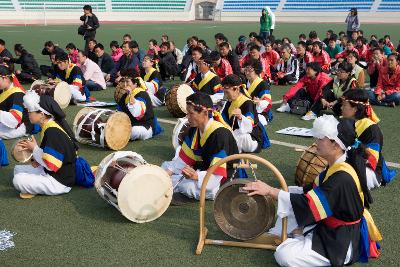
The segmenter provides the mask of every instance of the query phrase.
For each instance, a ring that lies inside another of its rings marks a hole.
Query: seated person
[[[98,91],[106,89],[106,83],[102,71],[98,65],[90,59],[89,59],[87,54],[85,51],[79,50],[78,56],[78,60],[80,64],[80,67],[86,82],[85,86],[91,91]]]
[[[157,45],[157,41],[155,39],[151,39],[150,41],[149,39],[148,46],[148,50],[146,54],[146,55],[153,56],[153,57],[159,53],[160,49],[161,48]]]
[[[13,58],[13,56],[11,52],[6,48],[6,44],[4,40],[2,39],[0,39],[0,62],[1,64],[4,63],[4,58]],[[14,67],[12,63],[11,65],[9,62],[8,66],[9,64],[10,71],[14,71]]]
[[[63,49],[60,48],[51,41],[46,41],[44,45],[44,47],[41,53],[43,54],[41,55],[48,55],[51,61],[51,55],[54,54],[58,54],[65,53]],[[42,73],[42,75],[49,77],[48,74],[48,73],[52,71],[52,66],[40,65],[40,69]]]
[[[204,53],[203,49],[198,46],[195,46],[190,49],[191,54],[191,58],[187,64],[183,63],[182,64],[182,72],[181,70],[182,77],[180,78],[184,78],[181,80],[186,82],[184,83],[189,83],[193,82],[196,77],[200,72],[198,67],[198,63],[201,58],[202,58]],[[188,59],[188,54],[184,57]]]
[[[160,53],[158,54],[159,60],[159,65],[161,77],[163,81],[167,80],[174,79],[174,76],[178,74],[178,67],[176,59],[170,49],[170,44],[169,42],[165,42],[161,44],[160,49]]]
[[[217,103],[219,101],[223,98],[223,92],[220,78],[214,73],[210,71],[212,62],[209,57],[205,58],[199,58],[198,65],[199,72],[191,85],[194,91],[200,91],[207,94],[211,96],[213,103]]]
[[[317,154],[327,160],[329,167],[318,176],[312,184],[301,187],[290,187],[288,192],[272,187],[261,181],[249,183],[242,189],[250,191],[249,195],[257,195],[268,196],[278,201],[277,215],[279,223],[283,217],[288,217],[288,234],[295,229],[301,230],[301,233],[285,240],[278,246],[274,255],[277,262],[280,266],[342,266],[359,261],[367,262],[369,257],[379,257],[377,241],[381,241],[382,237],[368,210],[372,198],[366,185],[365,168],[363,147],[355,148],[356,134],[353,120],[345,119],[336,120],[332,115],[328,116],[325,115],[315,120],[312,130],[313,135],[317,138]],[[269,233],[281,235],[281,227],[277,224]]]
[[[21,66],[21,70],[16,70],[15,72],[16,76],[20,83],[26,84],[27,83],[32,83],[32,82],[41,78],[41,71],[38,64],[33,55],[29,53],[25,49],[21,44],[16,44],[14,47],[15,55],[19,58],[5,58],[5,60],[7,60],[11,62],[12,63],[20,64]]]
[[[79,52],[75,45],[73,43],[69,43],[68,45],[67,43],[66,49],[71,62],[79,66],[78,57],[78,52]]]
[[[353,69],[352,71],[352,75],[353,75],[357,82],[357,88],[359,88],[361,89],[365,87],[365,73],[363,68],[358,64],[359,60],[359,57],[357,53],[353,51],[349,51],[347,56],[346,59],[347,62],[350,63]]]
[[[212,66],[213,72],[217,74],[221,81],[227,76],[234,73],[231,66],[228,60],[221,58],[221,57],[218,51],[212,51],[210,54],[210,59],[213,63]]]
[[[118,84],[119,80],[123,77],[121,75],[121,71],[123,72],[130,71],[134,71],[139,72],[139,59],[136,55],[135,57],[133,50],[135,45],[133,40],[132,42],[127,42],[122,45],[123,52],[123,56],[120,58],[118,62],[116,62],[114,68],[111,73],[106,76],[106,80],[107,82],[111,82],[115,84]]]
[[[41,143],[39,147],[34,137],[31,141],[27,140],[21,143],[22,147],[28,151],[33,152],[33,159],[30,165],[16,165],[14,171],[13,186],[20,192],[23,199],[26,194],[35,195],[39,194],[46,195],[57,195],[70,192],[71,188],[75,183],[76,173],[76,153],[77,147],[72,131],[65,120],[65,115],[54,99],[48,96],[39,96],[33,91],[29,91],[24,98],[24,105],[29,113],[29,118],[31,123],[40,125],[42,129],[41,134]]]
[[[18,138],[30,133],[32,130],[32,126],[29,121],[28,115],[26,111],[23,106],[23,98],[26,92],[21,88],[14,85],[13,82],[12,74],[9,69],[4,66],[0,66],[0,91],[1,89],[0,98],[0,139],[9,139]]]
[[[342,52],[337,54],[335,57],[338,61],[339,62],[341,62],[345,60],[347,56],[350,51],[353,51],[358,54],[359,53],[354,44],[354,41],[350,40],[348,40],[346,44],[346,48]]]
[[[267,41],[265,45],[265,51],[262,55],[262,57],[266,59],[271,68],[275,68],[274,67],[278,62],[280,58],[280,56],[278,52],[273,49],[272,43]],[[272,72],[272,69],[271,70]]]
[[[113,60],[111,56],[105,52],[104,47],[101,43],[99,43],[95,46],[94,50],[96,54],[97,58],[97,62],[95,62],[100,68],[103,74],[103,76],[105,79],[107,75],[112,73],[112,71],[115,65]]]
[[[146,88],[142,79],[138,75],[135,71],[130,70],[128,71],[124,71],[120,74],[129,79],[125,88],[126,92],[121,98],[118,104],[119,108],[129,116],[132,125],[131,140],[144,140],[152,138],[153,136],[157,134],[156,131],[159,126],[156,118],[154,114],[152,103],[149,95],[146,91]]]
[[[54,80],[49,77],[49,83],[57,83],[63,81],[68,83],[72,94],[72,100],[75,102],[83,102],[87,100],[87,98],[84,86],[85,86],[85,81],[84,76],[80,68],[74,64],[69,61],[69,56],[65,53],[60,53],[55,55],[55,59],[60,72],[57,72]]]
[[[387,59],[388,64],[380,69],[379,74],[377,85],[374,91],[369,91],[369,97],[371,104],[376,105],[395,107],[396,105],[400,105],[400,67],[398,64],[395,54],[390,54]]]
[[[330,71],[331,64],[331,60],[329,54],[324,50],[323,49],[323,43],[319,41],[316,41],[312,43],[313,49],[312,48],[314,61],[315,62],[319,63],[321,70],[327,73]]]
[[[153,107],[157,107],[163,105],[164,103],[166,90],[164,86],[163,85],[160,73],[153,67],[155,63],[154,62],[150,56],[146,55],[144,58],[142,65],[143,69],[144,69],[144,73],[142,77],[144,81],[145,87],[151,99]]]
[[[249,54],[245,56],[240,60],[240,64],[243,69],[243,67],[244,63],[251,58],[254,59],[259,60],[261,63],[263,67],[263,70],[260,76],[262,79],[269,80],[272,78],[269,64],[267,59],[263,58],[261,55],[260,51],[260,47],[256,45],[250,45],[249,50]]]
[[[367,47],[365,38],[361,36],[359,36],[356,41],[356,43],[355,48],[356,48],[358,52],[359,58],[360,61],[363,62],[367,61],[368,47]]]
[[[372,55],[369,62],[368,61],[368,66],[367,71],[370,77],[370,88],[375,88],[377,84],[379,75],[379,71],[382,67],[386,67],[387,65],[387,60],[383,53],[383,50],[378,47],[373,49]]]
[[[341,116],[341,107],[342,103],[341,98],[344,93],[350,90],[357,88],[357,82],[352,73],[353,68],[350,63],[346,62],[341,62],[338,66],[334,80],[328,83],[323,89],[323,93],[321,98],[312,106],[310,111],[304,116],[303,120],[308,120],[315,119],[316,117],[321,115],[320,112],[326,109],[330,109],[334,112],[336,116]]]
[[[369,103],[368,95],[367,91],[360,89],[355,89],[344,93],[342,100],[342,114],[344,118],[348,118],[356,120],[355,126],[358,139],[366,148],[368,157],[366,173],[367,177],[367,185],[369,189],[383,185],[385,185],[391,181],[396,174],[396,172],[388,168],[382,154],[383,148],[383,135],[378,124],[379,120],[373,111]]]
[[[122,47],[121,49],[117,41],[111,41],[110,44],[111,54],[112,60],[113,58],[114,63],[118,62],[121,57],[122,57],[123,53]]]
[[[262,71],[262,66],[259,60],[250,59],[244,63],[244,72],[246,76],[247,80],[247,92],[249,96],[253,101],[256,105],[256,109],[260,123],[265,126],[272,121],[272,99],[270,91],[270,86],[268,82],[264,80],[259,76]]]
[[[87,41],[87,46],[85,50],[87,52],[88,58],[92,60],[93,62],[97,62],[97,57],[95,51],[95,46],[97,45],[97,41],[93,38],[89,38],[85,41]]]
[[[167,171],[171,177],[174,188],[174,192],[179,192],[191,198],[199,199],[202,183],[208,169],[221,159],[234,154],[238,154],[238,147],[230,129],[222,123],[214,120],[212,116],[213,103],[209,95],[198,92],[187,97],[187,116],[191,127],[187,135],[185,136],[183,144],[176,149],[176,156],[172,161],[164,162],[161,167]],[[206,188],[206,198],[213,200],[221,185],[229,179],[233,174],[233,167],[232,162],[229,162],[221,166],[212,174]]]
[[[298,42],[297,48],[297,58],[299,65],[299,78],[301,78],[305,76],[306,72],[306,67],[307,63],[315,61],[311,53],[306,50],[306,43],[304,42]]]
[[[235,137],[240,153],[244,152],[245,153],[260,152],[262,148],[268,148],[270,145],[268,137],[265,128],[259,121],[256,106],[250,98],[243,94],[243,90],[241,87],[242,83],[239,76],[233,74],[226,77],[222,83],[225,96],[228,100],[221,112],[222,118],[226,124],[232,128],[234,137]]]
[[[288,45],[284,45],[281,49],[281,58],[275,68],[276,68],[276,72],[275,74],[274,81],[279,85],[294,84],[298,81],[299,77],[299,66],[297,58],[295,56],[291,54],[291,49]]]
[[[240,77],[241,73],[241,69],[238,56],[233,52],[228,42],[223,42],[219,44],[219,53],[220,51],[221,58],[228,60],[232,68],[233,74],[239,75]]]
[[[294,85],[287,91],[283,97],[283,101],[281,105],[277,110],[279,112],[290,112],[292,104],[294,100],[308,100],[311,106],[315,103],[320,100],[323,89],[332,79],[329,75],[323,72],[318,62],[311,62],[307,64],[306,72],[306,76],[302,78]]]
[[[342,48],[341,47],[337,42],[337,37],[338,36],[334,35],[329,38],[329,42],[325,50],[329,55],[331,59],[332,63],[336,61],[336,55],[342,52]]]

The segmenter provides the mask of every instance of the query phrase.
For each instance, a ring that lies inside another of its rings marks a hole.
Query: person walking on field
[[[351,37],[353,32],[355,31],[359,31],[360,27],[360,22],[358,16],[357,8],[352,8],[351,7],[350,12],[346,18],[345,23],[347,23],[347,35],[349,38]]]
[[[266,8],[263,8],[262,10],[262,14],[260,18],[260,36],[264,39],[262,40],[266,41],[270,34],[271,27],[272,25],[272,18],[270,14],[268,13]]]
[[[83,7],[84,15],[80,16],[80,20],[84,23],[79,27],[78,32],[81,35],[83,35],[85,42],[85,49],[87,48],[89,40],[94,39],[95,39],[96,34],[96,30],[100,27],[99,21],[96,15],[92,13],[92,8],[90,5],[86,5]]]

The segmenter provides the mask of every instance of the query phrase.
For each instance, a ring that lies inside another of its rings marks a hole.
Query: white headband
[[[314,121],[312,130],[311,130],[314,137],[319,139],[323,139],[325,137],[335,141],[342,149],[346,151],[347,149],[343,142],[339,139],[337,125],[338,127],[339,121],[332,115],[328,115],[324,114],[324,115],[319,117]]]
[[[27,112],[35,112],[40,111],[46,114],[47,115],[52,116],[52,114],[47,111],[40,106],[40,97],[35,91],[31,90],[29,90],[25,95],[23,98],[23,102],[24,107],[29,111]]]

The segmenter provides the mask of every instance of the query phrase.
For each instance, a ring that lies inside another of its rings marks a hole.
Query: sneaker
[[[276,110],[279,112],[283,112],[281,113],[286,112],[290,112],[290,107],[288,103],[284,104],[283,104]]]
[[[311,111],[307,112],[303,117],[302,115],[301,119],[307,121],[311,120],[315,120],[317,117],[317,115]]]

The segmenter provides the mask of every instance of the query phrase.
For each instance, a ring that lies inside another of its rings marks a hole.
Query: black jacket
[[[100,26],[99,21],[96,15],[94,14],[91,15],[93,16],[88,16],[84,15],[80,17],[80,20],[84,22],[83,27],[84,25],[85,29],[84,39],[93,38],[95,38],[96,32],[96,31]],[[91,29],[87,29],[87,25],[91,27]],[[87,18],[87,22],[86,20]]]
[[[54,47],[54,52],[52,52],[56,54],[65,53],[63,49],[62,49],[57,46]],[[48,55],[50,57],[52,53],[51,53],[45,48],[43,48],[42,53],[41,51],[42,55]]]
[[[36,78],[37,79],[39,79],[41,76],[41,71],[39,67],[37,62],[32,54],[28,53],[24,53],[18,58],[11,58],[10,60],[12,63],[21,64],[21,67],[22,71],[30,74]]]
[[[114,67],[114,62],[109,54],[105,53],[104,52],[103,56],[97,59],[97,63],[100,67],[103,73],[105,73],[110,74],[112,71]]]
[[[238,57],[234,52],[230,51],[227,56],[226,58],[229,62],[232,68],[234,74],[241,76],[241,70],[239,61]]]
[[[167,74],[171,76],[173,75],[173,76],[177,75],[178,71],[178,67],[175,58],[171,52],[169,52],[165,54],[159,54],[160,62],[159,60],[160,70],[163,74]]]

